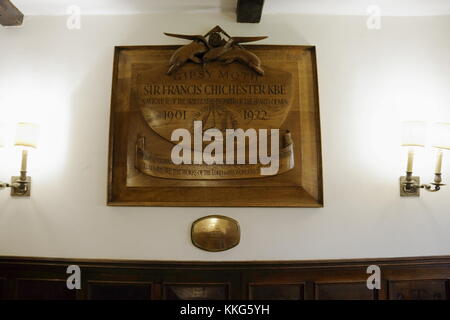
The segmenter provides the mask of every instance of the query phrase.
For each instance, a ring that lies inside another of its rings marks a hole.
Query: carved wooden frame
[[[126,64],[139,63],[146,52],[154,50],[172,52],[180,46],[123,46],[115,48],[111,105],[109,145],[108,186],[107,204],[114,206],[163,206],[234,207],[323,207],[323,196],[320,125],[317,72],[315,46],[248,45],[247,48],[261,52],[267,52],[267,56],[295,60],[298,64],[298,98],[300,102],[298,108],[298,126],[300,141],[296,141],[297,152],[301,153],[299,166],[301,185],[285,186],[278,186],[269,184],[251,187],[241,187],[239,179],[224,187],[179,187],[175,181],[172,186],[161,186],[157,184],[150,187],[127,187],[127,146],[128,118],[126,94],[124,89],[130,76],[126,74],[122,70]]]

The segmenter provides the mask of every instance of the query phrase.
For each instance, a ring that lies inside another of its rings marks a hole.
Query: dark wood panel
[[[250,284],[249,293],[249,299],[252,300],[304,300],[304,284]]]
[[[165,300],[228,300],[229,296],[229,290],[227,284],[164,284],[164,291],[163,295]]]
[[[443,300],[448,299],[448,280],[402,280],[400,281],[389,281],[389,299],[394,300]]]
[[[56,280],[34,279],[17,279],[15,286],[16,287],[15,296],[16,299],[25,300],[76,300],[76,290],[69,290],[66,284],[66,280]]]
[[[191,262],[102,260],[38,258],[0,257],[0,299],[156,299],[259,299],[263,300],[288,299],[300,300],[323,299],[449,299],[450,257],[431,257],[388,259],[367,259],[320,261],[276,261],[254,262]],[[366,286],[368,276],[366,272],[368,265],[379,265],[381,272],[381,289],[377,291],[368,290]],[[78,265],[81,270],[81,290],[69,290],[66,286],[66,280],[69,275],[66,271],[68,265]]]
[[[6,299],[6,279],[4,278],[0,278],[0,300],[2,300]]]
[[[376,295],[374,290],[369,290],[365,282],[364,283],[358,282],[348,283],[342,282],[344,283],[316,283],[315,291],[317,300],[371,300],[375,299]]]
[[[244,23],[259,23],[261,19],[262,14],[264,5],[264,0],[238,0],[237,5],[236,11],[237,17],[237,22]]]
[[[93,300],[150,300],[152,297],[152,288],[151,284],[140,283],[136,283],[128,282],[130,283],[107,282],[90,282],[88,290],[88,299]]]
[[[18,26],[22,24],[24,16],[22,12],[15,7],[13,3],[12,4],[10,0],[0,0],[0,24],[4,26]]]

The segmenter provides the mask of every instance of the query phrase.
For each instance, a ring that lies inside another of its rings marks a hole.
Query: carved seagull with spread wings
[[[183,65],[189,60],[195,63],[202,63],[202,60],[197,56],[206,52],[207,52],[210,47],[208,42],[204,36],[198,35],[182,35],[178,34],[164,33],[165,35],[173,37],[191,40],[193,41],[190,44],[182,46],[175,51],[171,57],[169,64],[170,66],[167,72],[168,75],[172,74],[176,70]]]
[[[256,55],[243,48],[240,44],[257,41],[268,38],[264,36],[254,37],[230,37],[220,26],[216,26],[203,36],[201,35],[188,35],[168,33],[163,33],[167,36],[190,40],[192,40],[191,43],[177,49],[173,54],[169,62],[170,66],[167,72],[169,75],[190,60],[195,63],[202,63],[211,62],[216,60],[226,63],[230,63],[237,61],[248,66],[261,75],[265,73],[261,67],[261,61]],[[223,39],[221,35],[222,33],[228,40]]]

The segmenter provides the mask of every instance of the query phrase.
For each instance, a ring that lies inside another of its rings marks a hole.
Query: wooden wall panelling
[[[91,300],[152,300],[152,283],[136,282],[129,282],[107,281],[88,281],[88,299]]]
[[[14,299],[23,300],[76,300],[76,290],[68,290],[65,279],[40,279],[24,278],[16,279],[15,284]]]
[[[297,300],[312,299],[313,295],[313,286],[306,283],[307,276],[304,272],[297,270],[283,270],[283,268],[274,268],[270,267],[266,269],[259,269],[253,270],[250,268],[244,272],[242,281],[244,285],[242,290],[244,294],[245,299],[256,300],[276,300],[280,299],[291,300]]]
[[[388,282],[389,288],[389,300],[444,300],[448,299],[449,285],[449,281],[441,279],[439,280],[408,280],[390,281]]]
[[[249,300],[304,300],[305,292],[305,283],[249,283]]]
[[[369,290],[365,281],[363,282],[357,281],[359,282],[315,282],[315,296],[316,300],[377,300],[378,297],[377,290]]]
[[[187,300],[197,299],[196,300],[208,299],[215,300],[220,299],[224,300],[233,299],[242,299],[240,287],[240,273],[234,270],[227,268],[210,268],[206,265],[205,268],[192,268],[181,266],[173,269],[170,273],[165,273],[160,280],[162,288],[161,298],[171,300],[183,297]]]
[[[7,286],[6,299],[49,299],[53,300],[58,299],[71,300],[76,299],[79,293],[74,290],[68,290],[66,283],[67,277],[69,276],[66,272],[67,266],[53,264],[51,265],[39,263],[26,264],[0,265],[0,278],[3,272],[8,275],[6,284]]]
[[[121,261],[34,258],[0,257],[0,299],[173,299],[291,299],[295,300],[330,299],[449,299],[450,257],[429,257],[390,259],[367,259],[324,261],[217,262]],[[66,288],[67,268],[71,263],[81,267],[82,289],[70,291]],[[368,276],[366,272],[368,265],[377,265],[381,267],[382,284],[380,291],[369,291],[366,286]]]
[[[385,283],[382,287],[380,294],[384,291],[385,299],[394,300],[419,300],[450,299],[449,282],[450,276],[449,272],[450,266],[448,263],[441,263],[440,259],[436,259],[436,263],[421,265],[421,260],[430,258],[418,258],[416,266],[412,263],[399,266],[388,264],[382,267],[382,277]]]
[[[163,299],[166,300],[229,300],[230,296],[230,283],[198,283],[163,283]]]
[[[8,297],[6,295],[7,287],[7,279],[5,278],[0,278],[0,300],[4,300]]]
[[[143,268],[130,268],[123,264],[112,266],[80,264],[83,282],[82,287],[82,299],[95,300],[146,300],[157,299],[160,295],[156,291],[155,284],[159,278],[159,272],[150,272]]]
[[[250,300],[253,297],[256,286],[260,285],[273,286],[265,289],[266,299],[271,294],[273,299],[282,294],[280,291],[284,287],[284,294],[289,295],[289,299],[301,298],[306,300],[321,299],[342,299],[346,298],[353,299],[373,299],[379,296],[375,293],[367,288],[366,281],[369,275],[366,273],[367,265],[362,266],[338,267],[334,267],[330,270],[327,266],[312,268],[300,268],[294,269],[290,267],[285,269],[281,268],[275,269],[269,268],[265,270],[252,270],[243,281],[249,284],[248,289],[245,293]],[[291,287],[285,287],[289,284],[302,284],[302,296],[296,295]],[[260,290],[264,290],[263,286]]]

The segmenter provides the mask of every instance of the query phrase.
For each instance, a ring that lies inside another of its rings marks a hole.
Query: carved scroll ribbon
[[[146,149],[144,137],[138,137],[136,144],[135,168],[145,174],[156,177],[163,178],[189,180],[207,180],[230,179],[263,178],[269,176],[265,175],[261,175],[261,168],[266,166],[259,164],[233,164],[209,165],[203,164],[199,165],[191,164],[185,164],[175,165],[169,157],[167,158],[159,156]],[[294,168],[294,149],[290,132],[285,132],[282,138],[282,143],[279,150],[279,169],[276,175],[286,172]]]

